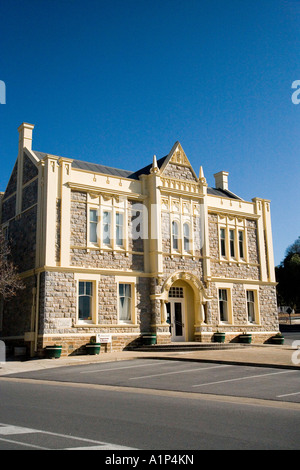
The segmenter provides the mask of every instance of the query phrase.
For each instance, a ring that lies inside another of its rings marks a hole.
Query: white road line
[[[97,447],[102,450],[137,450],[136,448],[128,447],[119,445],[90,439],[86,438],[68,435],[62,434],[46,431],[23,427],[16,426],[0,423],[0,434],[4,435],[23,434],[37,433],[54,436],[63,439],[74,440],[88,443],[96,445],[81,447],[67,448],[64,450],[87,449],[92,449]],[[51,449],[32,444],[26,443],[11,439],[0,438],[0,441],[2,441],[39,449],[44,450],[51,450]]]
[[[136,450],[138,449],[122,446],[120,446],[112,444],[104,444],[106,445],[91,446],[83,447],[65,448],[62,450]]]
[[[277,372],[265,374],[256,375],[252,376],[242,377],[231,379],[220,381],[213,382],[196,385],[191,386],[194,387],[200,387],[210,385],[220,384],[222,383],[238,381],[250,379],[255,378],[262,378],[267,376],[283,374],[287,373],[296,372],[293,370],[289,370],[287,371]]]
[[[155,363],[146,364],[142,364],[130,366],[121,367],[109,369],[98,369],[89,371],[85,371],[79,373],[81,374],[86,374],[102,372],[112,372],[118,370],[123,370],[132,368],[147,367],[158,364],[158,362],[153,362]],[[166,362],[168,362],[167,360]]]
[[[21,427],[10,425],[6,425],[1,427],[0,428],[0,435],[14,435],[19,434],[36,433],[41,432],[30,428]]]
[[[190,372],[201,371],[209,370],[218,368],[233,367],[229,365],[222,365],[220,366],[216,366],[204,368],[196,368],[187,370],[179,371],[175,371],[157,374],[149,375],[147,376],[133,377],[128,380],[135,380],[149,378],[161,376],[179,374],[186,373]]]
[[[279,398],[283,397],[296,395],[300,394],[300,392],[297,392],[293,393],[285,394],[281,395],[277,395],[277,398]]]
[[[41,450],[49,450],[49,448],[47,448],[35,445],[22,442],[10,439],[8,439],[0,438],[0,441],[8,442],[9,443],[18,444],[18,445],[27,447],[34,448]]]

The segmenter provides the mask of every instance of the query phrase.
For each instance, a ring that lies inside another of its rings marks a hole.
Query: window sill
[[[114,324],[106,324],[88,323],[77,323],[72,326],[75,328],[99,328],[103,329],[122,328],[139,328],[139,325],[134,323],[128,324],[130,323],[126,323],[120,324],[122,323]]]
[[[94,325],[96,324],[92,321],[94,320],[77,320],[77,323],[73,326],[82,327],[86,327],[84,326],[89,327]]]

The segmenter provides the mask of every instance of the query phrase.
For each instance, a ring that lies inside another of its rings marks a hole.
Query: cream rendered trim
[[[72,176],[72,160],[63,158],[59,158],[59,162],[61,166],[60,169],[61,185],[60,183],[61,195],[61,230],[60,234],[61,238],[60,265],[63,266],[70,266],[70,235],[71,231],[70,228],[71,206],[71,190],[69,186],[69,183]]]
[[[26,123],[23,123],[18,127],[19,137],[18,157],[17,164],[17,186],[16,209],[16,216],[20,215],[22,211],[22,199],[23,177],[23,167],[24,155],[25,149],[28,149],[30,153],[32,146],[32,134],[34,127],[34,125]],[[35,155],[33,159],[35,163],[37,163]]]
[[[58,183],[58,174],[59,170],[58,163],[58,158],[47,155],[44,159],[44,200],[42,204],[42,216],[44,219],[44,237],[43,242],[45,253],[43,263],[50,266],[56,266],[56,240],[57,220],[56,222],[57,215]]]
[[[102,328],[126,328],[127,326],[127,325],[122,325],[113,324],[115,325],[105,324],[92,325],[84,324],[76,324],[72,326],[75,328],[89,329],[89,330],[93,329]],[[40,338],[55,337],[77,337],[75,338],[82,337],[86,337],[88,333],[77,333],[73,332],[75,333],[44,333],[43,335],[39,335]],[[139,329],[138,332],[121,332],[111,333],[117,337],[121,336],[125,336],[124,337],[139,333]],[[128,327],[135,328],[139,327],[139,325],[128,325],[129,326]],[[21,335],[20,337],[16,337],[16,339],[19,338],[23,338]]]
[[[191,184],[196,187],[197,187],[197,192],[193,192],[189,190],[182,190],[174,188],[169,188],[165,186],[159,186],[158,188],[161,192],[163,194],[168,194],[174,196],[182,197],[186,197],[196,199],[201,199],[205,197],[205,195],[201,190],[199,183],[192,182]],[[176,183],[179,183],[183,185],[184,183],[183,180],[181,180],[173,178],[168,178],[168,179],[172,180]],[[166,178],[161,178],[165,180]],[[185,184],[189,184],[190,183],[185,183]]]
[[[40,161],[40,160],[30,148],[26,147],[24,147],[24,151],[28,157],[29,157],[33,164],[37,165]]]
[[[25,188],[35,181],[36,179],[37,181],[39,177],[38,175],[36,176],[24,184],[23,184],[22,188],[24,189]]]
[[[120,275],[115,277],[115,279],[117,287],[117,317],[119,325],[120,326],[126,325],[130,327],[131,326],[138,326],[137,323],[137,313],[136,296],[136,292],[137,278],[132,276],[125,277],[125,276]],[[131,286],[131,321],[128,322],[124,321],[125,322],[120,321],[119,314],[119,284],[130,284]]]
[[[232,285],[228,285],[227,283],[219,282],[215,282],[215,283],[217,290],[217,299],[216,299],[218,303],[218,322],[219,326],[233,325],[234,323],[233,311],[232,292]],[[220,317],[219,296],[219,289],[223,289],[227,291],[227,297],[228,317],[228,321],[221,321]]]
[[[76,282],[76,324],[79,326],[92,326],[98,324],[98,292],[99,284],[101,276],[96,274],[82,273],[74,273],[74,279]],[[79,281],[87,282],[91,282],[93,285],[92,308],[92,319],[89,321],[79,320],[79,313],[78,309],[79,305],[78,303],[79,299]]]
[[[150,222],[148,227],[150,232],[149,247],[149,264],[151,272],[163,273],[162,243],[161,234],[161,196],[159,188],[160,184],[160,178],[158,173],[153,172],[148,176],[149,202],[149,220]]]
[[[39,179],[37,201],[37,217],[36,240],[36,258],[35,267],[37,268],[45,264],[45,253],[46,249],[45,240],[45,224],[44,220],[46,216],[46,209],[44,193],[45,189],[44,182],[44,162],[40,161],[38,165],[38,177]]]
[[[268,334],[268,336],[271,336],[279,332],[277,330],[272,331],[259,329],[256,331],[251,328],[255,328],[256,325],[257,327],[258,328],[262,328],[258,325],[252,324],[250,325],[249,323],[249,331],[251,331],[251,335],[257,335]],[[223,324],[224,330],[228,335],[232,336],[236,336],[241,335],[241,331],[238,331],[226,330],[226,326],[227,325]],[[195,336],[211,336],[213,335],[213,331],[209,332],[205,331],[201,331],[199,332],[195,332]],[[236,324],[233,326],[243,328],[244,331],[246,329],[245,324]],[[214,325],[204,325],[207,326],[215,327]]]
[[[93,186],[94,185],[83,184],[79,182],[69,181],[68,183],[68,187],[73,190],[81,191],[86,192],[90,192],[96,195],[104,194],[114,196],[120,195],[118,196],[128,197],[128,199],[132,199],[145,200],[147,196],[145,196],[140,193],[132,191],[128,188],[128,191],[124,190],[121,190],[116,186],[112,188],[107,188],[103,185]],[[74,171],[72,168],[72,172]]]
[[[210,206],[208,208],[208,213],[211,214],[221,214],[219,215],[226,217],[224,216],[242,217],[246,219],[253,220],[258,220],[260,216],[251,212],[248,213],[248,212],[230,209],[222,209],[218,207]],[[210,197],[212,196],[207,196]]]
[[[212,277],[210,282],[220,283],[218,282],[233,284],[231,283],[246,284],[251,284],[263,286],[276,286],[278,282],[261,281],[257,279],[251,279],[231,278],[222,278]]]
[[[250,326],[260,326],[261,324],[260,306],[259,293],[259,285],[257,285],[253,284],[249,286],[245,285],[244,284],[246,308],[247,308],[247,291],[253,291],[254,293],[255,315],[255,322],[251,323],[252,322],[248,322],[248,311],[246,311],[247,317],[247,324]]]
[[[257,223],[257,238],[259,258],[260,263],[261,277],[261,281],[269,281],[267,270],[266,254],[265,247],[264,232],[264,228],[262,208],[262,200],[258,198],[253,199],[255,207],[255,212],[259,217]]]
[[[276,278],[275,277],[274,254],[273,249],[272,230],[271,225],[270,202],[269,200],[264,200],[263,203],[264,226],[265,230],[264,230],[266,245],[266,252],[268,271],[268,276],[269,280],[274,282]]]

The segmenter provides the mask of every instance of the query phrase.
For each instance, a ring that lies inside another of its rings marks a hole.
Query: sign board
[[[97,334],[96,337],[96,342],[98,342],[102,344],[112,343],[112,335],[110,334]]]

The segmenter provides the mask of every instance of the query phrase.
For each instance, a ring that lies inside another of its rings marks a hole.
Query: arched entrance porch
[[[196,341],[196,333],[205,321],[205,315],[207,302],[210,298],[207,293],[202,283],[196,276],[191,273],[185,272],[176,272],[169,276],[162,286],[162,296],[161,296],[163,312],[162,319],[162,323],[169,326],[172,342]]]

